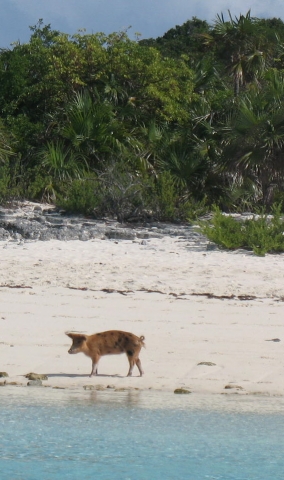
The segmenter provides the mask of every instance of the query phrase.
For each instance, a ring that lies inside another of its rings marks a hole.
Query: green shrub
[[[121,162],[116,162],[112,161],[107,167],[104,172],[102,172],[98,175],[97,184],[98,205],[97,210],[97,215],[102,216],[108,215],[111,216],[115,216],[119,222],[127,221],[132,218],[141,216],[144,206],[143,192],[144,188],[143,178],[142,178],[135,172],[127,171],[126,166]]]
[[[151,211],[154,217],[160,220],[167,221],[190,221],[199,217],[208,211],[207,203],[207,199],[199,201],[189,196],[187,189],[178,188],[172,175],[167,171],[164,172],[160,173],[155,181],[152,178],[144,179],[143,192],[144,203]]]
[[[187,199],[185,202],[180,202],[179,207],[179,214],[182,219],[185,219],[189,221],[196,220],[210,211],[207,203],[207,199],[205,196],[204,199],[199,201],[192,198]]]
[[[272,206],[272,217],[270,218],[262,211],[258,212],[258,215],[244,221],[240,221],[228,216],[224,216],[218,207],[214,207],[214,215],[212,220],[199,222],[202,233],[206,235],[209,239],[217,244],[229,249],[243,248],[252,250],[257,255],[262,256],[269,252],[284,252],[284,222],[281,216],[281,204]]]
[[[170,172],[163,172],[155,179],[147,175],[140,175],[135,172],[127,171],[125,166],[119,162],[113,162],[106,166],[105,170],[97,174],[90,175],[86,178],[74,180],[61,186],[61,193],[56,192],[56,205],[64,210],[75,213],[80,213],[99,217],[108,216],[115,217],[121,222],[126,221],[141,220],[150,218],[165,221],[187,220],[191,218],[195,218],[206,210],[205,202],[196,202],[179,193]],[[42,189],[42,180],[38,175],[33,184],[34,191]]]
[[[178,197],[173,179],[169,172],[165,171],[158,176],[157,181],[155,187],[155,196],[153,196],[152,201],[154,200],[153,206],[156,211],[157,215],[160,219],[170,221],[176,219],[178,215]]]
[[[14,169],[13,169],[7,164],[0,166],[0,202],[3,203],[8,202],[12,200],[24,198],[24,191],[20,182],[18,172]]]
[[[68,189],[67,190],[64,195],[59,195],[56,201],[56,205],[61,208],[69,212],[75,213],[79,213],[87,215],[93,214],[96,207],[98,206],[99,202],[98,196],[96,194],[97,186],[97,182],[96,178],[85,178],[87,179],[73,180]]]
[[[2,202],[7,199],[8,196],[10,191],[9,187],[10,179],[10,174],[8,166],[4,165],[0,167],[0,202]]]
[[[54,185],[51,175],[46,175],[40,171],[40,167],[38,167],[33,170],[31,169],[27,171],[26,178],[22,181],[27,184],[27,188],[26,186],[25,192],[28,198],[32,200],[47,201],[47,202],[52,201],[56,198],[56,194]]]
[[[228,216],[224,216],[218,207],[214,207],[214,215],[212,221],[205,221],[199,222],[201,229],[202,233],[208,237],[211,241],[228,249],[234,249],[243,246],[243,224],[237,221],[233,218]]]

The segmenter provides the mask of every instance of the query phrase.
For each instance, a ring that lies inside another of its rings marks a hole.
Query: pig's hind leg
[[[129,363],[129,370],[127,376],[132,376],[133,369],[136,362],[135,361],[134,356],[134,352],[130,349],[126,351],[126,353]]]
[[[139,358],[139,356],[136,360],[136,364],[139,370],[140,374],[141,377],[144,373],[141,362]]]
[[[140,373],[140,376],[142,376],[144,372],[143,371],[140,359],[139,358],[139,351],[138,354],[130,350],[129,349],[126,353],[128,358],[129,364],[129,371],[127,376],[132,376],[132,373],[135,365],[137,365],[138,368]]]

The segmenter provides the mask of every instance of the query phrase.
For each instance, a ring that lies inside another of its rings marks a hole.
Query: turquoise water
[[[283,480],[284,474],[284,411],[283,399],[265,399],[257,401],[258,408],[255,412],[256,399],[236,399],[222,398],[217,400],[190,395],[180,396],[168,393],[116,392],[87,392],[81,393],[38,388],[2,387],[0,393],[0,480],[94,479],[115,480],[169,479],[210,480]]]

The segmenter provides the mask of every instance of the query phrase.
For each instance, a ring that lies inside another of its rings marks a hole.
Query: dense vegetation
[[[252,17],[250,11],[237,17],[218,15],[212,25],[196,18],[172,29],[157,39],[131,40],[125,31],[106,36],[102,33],[68,35],[52,29],[41,21],[31,29],[30,42],[25,44],[15,43],[11,48],[0,50],[0,201],[25,198],[52,202],[68,210],[93,215],[115,215],[120,220],[149,217],[168,220],[189,219],[205,211],[213,204],[226,211],[254,210],[261,207],[268,211],[273,203],[284,200],[284,23],[279,19],[260,19]]]

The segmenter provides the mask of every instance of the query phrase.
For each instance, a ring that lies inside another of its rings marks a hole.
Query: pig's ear
[[[70,332],[65,332],[65,334],[73,340],[75,339],[80,340],[87,340],[87,336],[83,334],[74,333]]]

